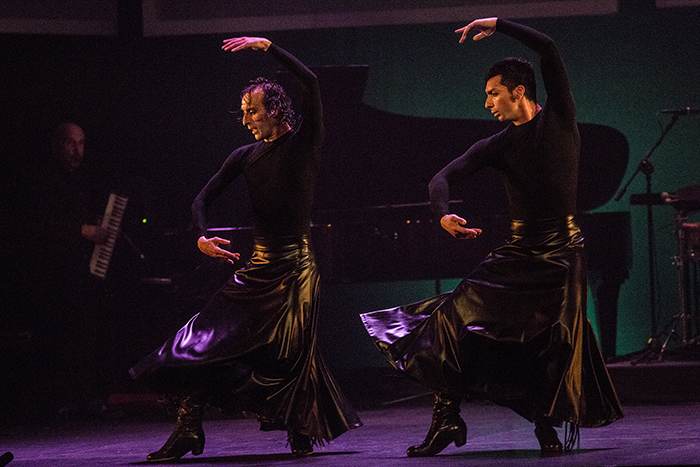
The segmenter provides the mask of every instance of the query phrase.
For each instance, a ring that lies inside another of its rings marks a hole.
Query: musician
[[[197,243],[202,253],[233,263],[240,255],[228,250],[229,241],[207,235],[206,209],[240,174],[245,177],[253,206],[255,242],[252,258],[220,289],[207,306],[162,346],[131,369],[132,376],[157,390],[179,398],[178,418],[174,432],[160,450],[148,455],[148,461],[163,461],[180,458],[191,451],[195,456],[202,453],[205,441],[202,425],[204,403],[222,406],[234,406],[257,413],[261,430],[286,430],[292,454],[309,455],[315,444],[330,440],[362,423],[335,384],[318,351],[316,339],[319,276],[309,242],[310,214],[323,136],[322,105],[317,77],[293,56],[265,38],[240,37],[224,40],[223,50],[234,52],[247,49],[264,51],[291,72],[302,87],[301,119],[297,121],[286,92],[277,84],[260,77],[241,93],[242,122],[257,141],[233,151],[196,198],[192,207],[195,222],[202,234]]]
[[[63,194],[76,196],[74,200],[68,204],[73,207],[68,217],[58,216],[56,212],[48,221],[52,232],[66,240],[66,247],[80,245],[91,251],[93,247],[104,243],[108,237],[108,231],[99,225],[99,213],[104,211],[104,203],[98,190],[99,182],[84,164],[85,156],[85,134],[82,128],[76,124],[68,122],[57,126],[51,138],[51,149],[54,165],[51,171],[54,176],[55,185],[50,186],[54,194]],[[79,241],[78,234],[85,241]],[[52,200],[43,200],[50,203]]]
[[[58,124],[50,138],[50,156],[44,160],[33,181],[32,219],[30,223],[35,279],[31,298],[35,303],[34,312],[38,314],[36,321],[40,365],[45,379],[39,383],[53,391],[49,398],[57,404],[46,409],[52,412],[81,415],[104,412],[107,395],[104,340],[102,333],[104,288],[102,282],[89,273],[89,261],[95,246],[107,240],[108,232],[98,224],[106,205],[108,192],[107,183],[94,164],[89,164],[85,152],[85,133],[79,125],[71,122]]]
[[[480,228],[468,226],[466,220],[449,211],[449,188],[488,166],[500,171],[508,193],[512,235],[510,241],[487,256],[452,292],[406,306],[364,314],[362,320],[376,344],[394,367],[436,391],[432,424],[423,443],[408,448],[408,456],[433,456],[453,442],[459,447],[466,442],[467,428],[458,411],[462,397],[487,399],[510,408],[533,423],[542,452],[559,452],[564,449],[554,427],[566,422],[573,424],[572,434],[580,427],[604,426],[623,416],[586,313],[587,288],[583,252],[583,239],[575,221],[577,172],[580,142],[567,73],[557,47],[549,37],[533,29],[499,18],[479,19],[456,31],[463,42],[473,30],[477,41],[498,32],[519,41],[538,54],[548,100],[541,107],[537,101],[534,69],[530,63],[513,57],[495,63],[485,76],[486,107],[499,120],[511,123],[502,131],[478,142],[436,174],[429,185],[430,203],[442,227],[457,239],[471,240],[482,233]]]

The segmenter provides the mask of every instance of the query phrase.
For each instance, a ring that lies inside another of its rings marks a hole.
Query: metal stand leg
[[[687,219],[687,213],[682,210],[677,210],[675,217],[675,224],[678,246],[678,253],[673,262],[677,269],[679,304],[679,313],[672,318],[667,336],[660,350],[659,360],[663,359],[665,354],[668,350],[668,344],[674,336],[679,340],[681,346],[686,346],[692,341],[692,318],[691,305],[692,301],[690,295],[690,280],[689,263],[693,258],[686,228],[689,224],[686,223]]]

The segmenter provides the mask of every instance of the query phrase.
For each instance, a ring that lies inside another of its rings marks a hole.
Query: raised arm
[[[316,76],[313,72],[294,56],[269,40],[261,37],[237,37],[224,40],[223,50],[232,52],[236,52],[245,49],[262,50],[267,52],[295,77],[300,84],[302,91],[302,100],[301,111],[305,119],[308,119],[312,124],[308,126],[316,128],[321,128],[322,116],[322,107],[319,84]]]
[[[517,40],[538,54],[545,89],[547,93],[547,106],[558,113],[563,118],[575,119],[575,105],[571,93],[568,75],[560,53],[554,41],[548,36],[532,28],[500,18],[486,18],[473,21],[466,26],[455,31],[460,35],[460,44],[465,41],[470,31],[478,31],[473,38],[476,42],[497,32],[507,35]]]
[[[260,37],[250,37],[245,36],[227,39],[223,41],[222,49],[226,51],[235,52],[246,49],[261,50],[269,52],[275,59],[298,79],[303,87],[318,87],[317,79],[316,75],[294,56],[280,47],[274,44],[268,39]]]
[[[271,55],[295,77],[300,84],[302,93],[301,112],[307,123],[305,126],[307,130],[314,129],[318,129],[319,133],[319,138],[323,136],[323,113],[320,89],[317,77],[314,73],[301,62],[292,55],[280,47],[272,44],[268,51]]]

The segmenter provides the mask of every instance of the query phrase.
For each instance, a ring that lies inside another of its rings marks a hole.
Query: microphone
[[[700,114],[700,108],[684,107],[686,108],[672,109],[665,109],[659,111],[663,114],[668,114],[682,116],[688,116],[693,115]]]

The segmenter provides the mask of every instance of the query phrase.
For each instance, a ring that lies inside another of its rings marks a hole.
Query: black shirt
[[[511,218],[519,220],[537,220],[563,217],[575,214],[580,140],[576,121],[574,101],[570,91],[568,76],[559,52],[551,38],[531,28],[499,18],[497,25],[497,31],[517,39],[539,55],[542,75],[547,97],[541,111],[531,120],[524,124],[517,126],[512,123],[502,131],[476,143],[464,154],[450,163],[434,177],[429,186],[431,205],[435,214],[439,218],[449,213],[449,186],[466,178],[483,168],[489,166],[495,168],[503,178],[508,198]]]
[[[301,125],[272,142],[261,141],[233,150],[220,169],[197,196],[192,206],[195,224],[202,234],[206,234],[206,210],[211,203],[234,179],[243,173],[249,190],[253,212],[255,236],[264,237],[298,236],[309,233],[310,217],[316,180],[319,166],[323,137],[322,106],[318,81],[315,74],[290,54],[272,43],[266,51],[287,68],[300,83],[302,90]]]

